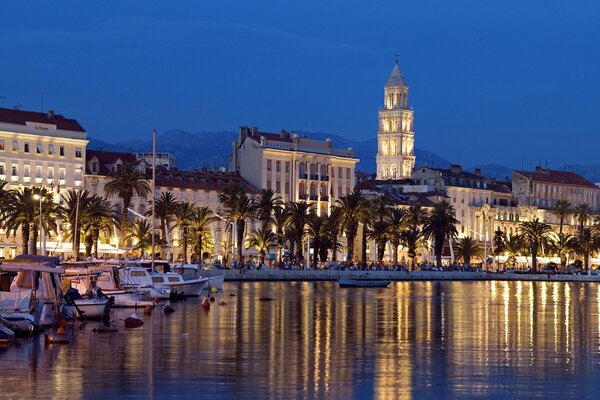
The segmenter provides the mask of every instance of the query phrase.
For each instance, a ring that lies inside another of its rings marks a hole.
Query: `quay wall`
[[[289,270],[268,269],[264,270],[217,270],[202,270],[202,276],[215,276],[225,274],[225,281],[336,281],[341,278],[350,279],[377,279],[399,281],[421,280],[442,281],[478,281],[487,280],[510,281],[533,281],[586,282],[600,282],[600,276],[583,274],[579,275],[520,274],[510,273],[465,272],[461,271],[415,271],[411,272],[401,271],[365,271],[321,270]]]

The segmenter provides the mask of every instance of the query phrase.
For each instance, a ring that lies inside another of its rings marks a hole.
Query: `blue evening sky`
[[[415,145],[467,166],[484,163],[499,163],[514,167],[547,161],[552,165],[595,162],[599,146],[600,106],[600,5],[599,1],[507,0],[494,2],[477,0],[347,1],[195,1],[1,1],[0,6],[0,44],[3,56],[0,67],[0,107],[21,104],[22,109],[40,110],[42,90],[45,98],[44,108],[78,119],[92,137],[114,142],[131,138],[149,139],[152,128],[162,131],[178,128],[190,131],[235,130],[241,125],[258,126],[261,130],[278,131],[282,128],[333,133],[355,139],[364,139],[377,135],[377,110],[383,102],[383,86],[393,65],[395,51],[400,52],[400,66],[411,87],[410,104],[415,110]]]

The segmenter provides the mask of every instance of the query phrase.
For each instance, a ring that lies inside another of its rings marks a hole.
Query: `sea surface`
[[[99,322],[74,323],[70,345],[45,345],[43,335],[19,340],[17,347],[0,348],[0,399],[169,399],[339,399],[590,398],[600,398],[600,292],[596,283],[520,282],[414,282],[396,282],[384,289],[340,289],[334,282],[261,282],[227,283],[207,313],[202,308],[198,298],[172,304],[176,312],[166,315],[160,306],[149,316],[139,315],[146,321],[143,327],[127,331],[122,320],[133,311],[120,309],[112,315],[118,333],[94,333]],[[263,296],[274,300],[259,301]]]

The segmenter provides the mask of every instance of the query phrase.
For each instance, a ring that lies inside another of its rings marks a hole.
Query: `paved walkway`
[[[350,271],[328,270],[289,270],[267,269],[265,270],[247,270],[242,272],[238,270],[203,270],[203,276],[213,276],[225,274],[225,280],[230,281],[336,281],[341,278],[354,279],[361,278],[403,281],[412,280],[440,280],[463,281],[498,280],[505,281],[554,281],[577,282],[600,282],[600,275],[561,275],[504,273],[500,274],[481,272],[442,271],[416,271],[412,272],[396,271]]]

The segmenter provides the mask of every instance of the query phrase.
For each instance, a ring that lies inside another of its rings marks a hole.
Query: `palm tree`
[[[410,226],[406,229],[401,231],[400,238],[400,243],[407,248],[407,254],[410,260],[409,269],[413,269],[411,268],[414,267],[414,261],[417,254],[417,250],[423,243],[422,234],[418,227],[414,226]]]
[[[275,208],[282,206],[283,203],[280,196],[272,189],[262,189],[258,196],[253,203],[256,209],[256,218],[261,222],[263,226],[269,226],[272,221],[271,216]]]
[[[502,230],[498,229],[494,232],[493,242],[492,240],[493,246],[493,254],[496,258],[496,268],[499,269],[498,260],[498,256],[505,252],[506,248],[506,244],[507,238],[505,233]]]
[[[112,228],[117,224],[118,218],[113,209],[111,202],[104,198],[97,195],[92,195],[89,200],[85,209],[83,210],[81,222],[85,236],[84,240],[86,244],[86,258],[92,255],[92,247],[94,250],[94,257],[98,258],[98,244],[101,232],[110,233]]]
[[[390,198],[386,195],[382,195],[380,196],[376,196],[369,200],[369,205],[373,214],[379,221],[383,221],[387,216],[393,203]]]
[[[571,207],[571,203],[565,200],[558,200],[555,204],[551,211],[552,214],[559,218],[559,233],[563,232],[564,221],[573,211]]]
[[[389,210],[388,215],[388,237],[391,243],[392,247],[392,259],[393,265],[398,265],[398,248],[400,244],[401,238],[401,231],[407,227],[407,214],[406,210],[397,208]]]
[[[589,263],[590,255],[595,251],[600,250],[600,238],[597,234],[596,229],[588,227],[585,227],[577,233],[574,239],[574,249],[578,255],[583,256],[584,267],[586,271],[589,271]]]
[[[530,251],[532,259],[532,269],[534,273],[537,272],[537,255],[540,248],[547,247],[548,243],[549,234],[551,231],[551,227],[537,218],[533,219],[535,220],[522,222],[519,227],[519,230],[523,238],[524,243]]]
[[[525,245],[522,235],[516,234],[507,238],[505,245],[505,250],[508,254],[507,263],[514,267],[516,262],[516,257],[523,252]]]
[[[91,200],[91,193],[87,190],[83,190],[71,189],[61,196],[64,204],[64,221],[68,224],[69,230],[67,236],[71,238],[71,242],[73,251],[73,256],[78,260],[81,241],[81,233],[84,228],[87,221],[87,215]]]
[[[561,269],[565,270],[567,260],[567,256],[570,252],[574,250],[576,243],[573,236],[569,234],[561,233],[556,234],[555,232],[552,242],[552,249],[554,254],[561,258]]]
[[[436,263],[437,267],[441,267],[441,260],[444,243],[447,239],[456,237],[458,233],[456,227],[459,221],[455,217],[455,211],[453,206],[445,200],[444,200],[436,204],[433,209],[426,219],[423,229],[423,236],[428,239],[433,239],[434,243],[434,252],[436,259]]]
[[[176,214],[179,204],[179,203],[172,192],[161,192],[158,198],[155,198],[154,205],[155,216],[159,218],[160,224],[160,229],[166,241],[167,247],[167,255],[166,259],[170,261],[171,251],[171,239],[170,235],[172,219]],[[151,210],[145,213],[149,216],[153,215]]]
[[[312,207],[311,204],[301,201],[297,202],[289,202],[285,204],[289,219],[289,228],[287,231],[294,243],[297,251],[296,256],[297,260],[303,259],[303,248],[302,241],[304,234],[305,227],[308,221],[310,211]]]
[[[252,200],[246,194],[247,189],[242,184],[237,182],[233,182],[225,186],[223,190],[219,195],[219,199],[224,209],[223,215],[231,224],[235,224],[237,235],[238,262],[243,262],[243,254],[242,254],[245,231],[246,220],[254,218],[255,212],[255,208]]]
[[[132,225],[132,227],[125,237],[126,240],[134,240],[134,250],[141,252],[142,257],[144,257],[152,250],[152,226],[150,222],[146,220],[136,220]],[[158,232],[154,232],[155,245],[164,245],[165,241],[160,236]]]
[[[335,206],[330,209],[330,214],[327,221],[327,230],[328,234],[327,243],[327,248],[332,250],[332,261],[337,262],[337,252],[342,251],[342,247],[338,241],[338,237],[342,232],[342,214],[340,208]]]
[[[313,252],[313,265],[316,269],[317,265],[317,259],[322,253],[322,244],[323,240],[327,235],[327,217],[323,216],[318,216],[314,210],[311,210],[306,223],[305,228],[305,232],[309,237],[312,241],[314,251]],[[320,261],[324,262],[326,259],[321,258]]]
[[[195,207],[191,227],[191,232],[194,239],[193,250],[196,255],[196,257],[201,263],[203,260],[203,254],[205,246],[205,242],[212,237],[209,231],[211,225],[219,220],[214,214],[210,208],[206,206],[199,207]]]
[[[182,236],[183,260],[184,264],[188,262],[187,252],[188,248],[189,231],[191,226],[193,225],[194,219],[196,215],[196,210],[194,205],[189,202],[185,201],[183,202],[178,202],[175,209],[175,216],[177,220],[177,224],[181,230]]]
[[[149,184],[144,175],[137,171],[133,165],[128,163],[123,163],[122,168],[108,174],[105,189],[106,195],[110,197],[115,196],[121,198],[123,204],[121,224],[121,229],[122,235],[126,236],[129,213],[129,209],[133,196],[145,197],[151,190]]]
[[[347,237],[348,262],[352,263],[354,256],[354,241],[356,237],[359,223],[367,212],[367,204],[365,199],[360,190],[354,188],[353,192],[336,200],[336,204],[340,211],[340,219]]]
[[[257,249],[259,253],[259,263],[262,265],[264,262],[266,252],[275,244],[276,235],[272,232],[273,231],[264,225],[260,230],[252,232],[249,236],[246,244],[247,248],[253,247]]]
[[[275,229],[276,238],[277,246],[277,263],[280,264],[282,257],[282,250],[284,242],[284,238],[285,230],[289,223],[288,215],[285,209],[280,206],[276,206],[273,210],[273,214],[271,218],[272,223]]]
[[[582,231],[585,224],[586,224],[592,213],[591,209],[587,204],[583,203],[579,203],[573,210],[573,214],[577,217],[579,230],[580,232]]]
[[[34,193],[32,187],[24,187],[9,191],[11,200],[7,201],[3,210],[5,217],[3,224],[3,228],[8,232],[13,231],[13,236],[17,229],[21,229],[22,251],[23,254],[29,254],[31,231],[37,229],[33,226],[35,219],[36,201],[33,197]]]
[[[406,219],[408,224],[413,227],[419,227],[424,224],[426,220],[428,215],[426,211],[422,207],[413,205],[408,208],[406,212]]]
[[[385,250],[385,246],[389,237],[389,222],[382,220],[378,220],[373,222],[368,225],[366,236],[369,239],[374,241],[376,246],[377,254],[377,262],[382,265]]]
[[[458,240],[458,241],[455,245],[454,251],[457,259],[463,259],[465,264],[470,264],[471,258],[477,257],[482,258],[483,254],[480,244],[475,240],[468,236],[467,236]]]

